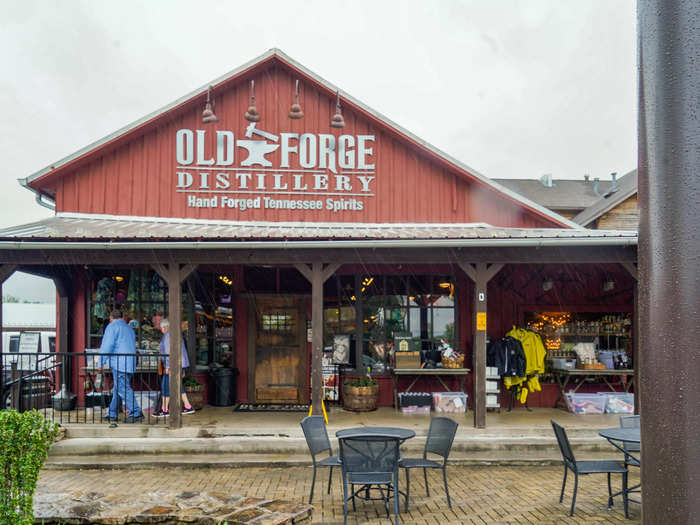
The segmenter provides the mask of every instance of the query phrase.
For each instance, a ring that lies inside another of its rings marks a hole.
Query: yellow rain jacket
[[[526,362],[526,375],[528,376],[540,373],[544,373],[544,366],[546,351],[539,335],[531,331],[515,327],[505,335],[515,338],[521,342],[525,354]]]

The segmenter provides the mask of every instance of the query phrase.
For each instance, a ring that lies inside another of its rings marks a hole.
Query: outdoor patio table
[[[625,450],[622,446],[623,442],[635,443],[637,444],[641,443],[640,428],[638,427],[623,428],[619,427],[614,427],[612,428],[604,429],[599,431],[599,435],[607,439],[613,446],[621,451],[626,455],[631,457],[641,463],[640,458],[635,456],[629,451]],[[627,488],[627,494],[634,492],[639,492],[640,484]],[[628,495],[628,500],[637,503],[641,501],[630,499]],[[622,494],[623,490],[613,495],[613,497]]]
[[[353,428],[340,430],[336,432],[336,437],[340,439],[345,438],[370,437],[386,437],[397,438],[402,442],[408,439],[415,437],[415,433],[413,430],[394,427],[355,427]],[[365,487],[365,496],[363,499],[368,500],[372,499],[369,494],[369,487]],[[398,490],[399,494],[406,496],[402,491]]]
[[[413,430],[394,427],[355,427],[353,428],[340,430],[336,432],[336,438],[343,438],[366,437],[388,437],[397,438],[402,442],[408,439],[415,437],[415,433]]]

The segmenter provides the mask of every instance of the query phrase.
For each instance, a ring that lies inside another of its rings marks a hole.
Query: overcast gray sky
[[[586,173],[606,179],[612,170],[623,174],[636,166],[636,69],[635,2],[631,0],[414,1],[201,1],[73,1],[0,0],[0,115],[0,151],[4,163],[0,180],[0,228],[49,216],[16,181],[172,101],[276,46],[304,65],[415,134],[491,178],[535,178],[550,172],[556,178],[580,178]]]

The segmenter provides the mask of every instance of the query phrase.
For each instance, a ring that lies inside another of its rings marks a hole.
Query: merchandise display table
[[[392,372],[394,404],[395,409],[399,410],[398,397],[398,376],[404,375],[409,376],[413,376],[413,380],[410,384],[403,392],[410,392],[420,377],[425,376],[435,377],[446,391],[450,391],[441,376],[455,376],[459,379],[460,385],[460,392],[464,392],[466,376],[470,373],[470,369],[462,368],[453,369],[445,368],[437,368],[433,369],[394,369]]]
[[[575,393],[588,379],[602,378],[611,391],[616,392],[615,387],[613,382],[608,379],[619,375],[621,384],[625,393],[629,391],[634,382],[634,377],[635,373],[634,369],[609,369],[597,370],[575,369],[555,369],[551,372],[556,379],[560,390],[559,395],[554,404],[554,408],[558,407],[560,402],[564,402],[566,389],[572,379],[576,383],[571,392]]]

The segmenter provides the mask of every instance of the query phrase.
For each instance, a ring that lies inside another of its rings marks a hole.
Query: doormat
[[[309,413],[309,405],[307,404],[281,403],[283,404],[261,403],[240,403],[234,407],[233,411],[238,412],[304,412]]]

